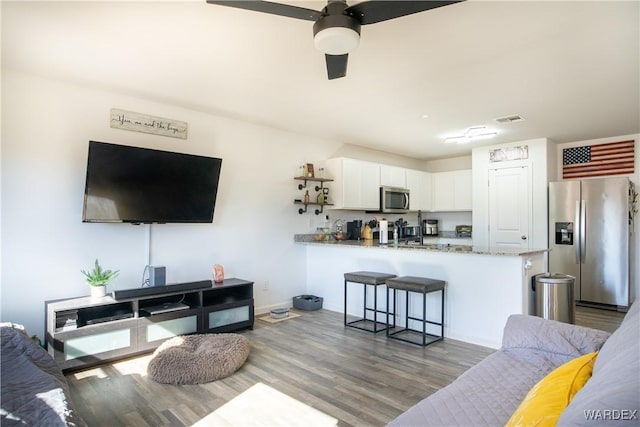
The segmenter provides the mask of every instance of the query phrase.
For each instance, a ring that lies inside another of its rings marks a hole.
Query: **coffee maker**
[[[347,222],[347,236],[348,234],[350,240],[360,240],[361,236],[362,224],[362,220],[353,220],[355,221]]]
[[[423,220],[423,235],[430,236],[437,236],[438,234],[438,220],[430,219],[425,219],[427,220]]]

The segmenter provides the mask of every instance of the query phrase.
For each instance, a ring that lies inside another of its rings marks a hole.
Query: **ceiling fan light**
[[[470,142],[471,140],[469,137],[465,136],[457,136],[453,137],[449,137],[445,139],[445,143],[450,144],[465,144]]]
[[[445,143],[465,144],[475,140],[488,139],[496,136],[498,132],[493,130],[488,129],[484,126],[474,126],[469,128],[461,135],[449,137],[445,138]]]
[[[352,29],[344,27],[332,27],[321,30],[314,35],[314,44],[317,49],[326,54],[333,55],[340,55],[347,54],[356,48],[359,44],[360,34]]]

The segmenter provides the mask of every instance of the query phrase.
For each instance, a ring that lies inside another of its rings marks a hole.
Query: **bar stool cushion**
[[[386,281],[387,287],[391,289],[398,289],[421,293],[428,293],[441,290],[445,288],[445,282],[441,280],[410,276],[403,276],[401,277],[391,278]]]
[[[368,284],[375,285],[383,284],[389,279],[396,277],[396,275],[392,274],[383,273],[367,271],[360,271],[354,272],[345,273],[344,276],[345,281]]]

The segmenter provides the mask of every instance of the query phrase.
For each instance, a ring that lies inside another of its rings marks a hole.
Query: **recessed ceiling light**
[[[464,144],[468,143],[474,140],[485,139],[493,137],[497,135],[497,131],[489,129],[484,126],[474,126],[469,128],[461,135],[454,136],[445,138],[445,143],[449,143]]]
[[[422,114],[421,117],[423,119],[428,119],[429,117],[429,115],[427,114]]]

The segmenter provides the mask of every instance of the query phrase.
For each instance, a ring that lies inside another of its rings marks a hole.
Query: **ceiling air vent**
[[[511,123],[525,120],[522,116],[518,115],[510,115],[512,116],[507,116],[499,118],[496,118],[495,121],[502,124],[505,123]]]

